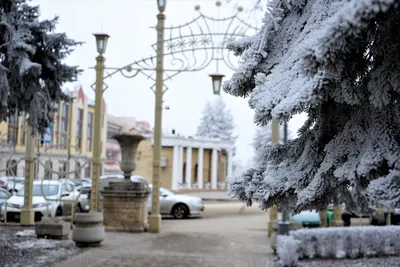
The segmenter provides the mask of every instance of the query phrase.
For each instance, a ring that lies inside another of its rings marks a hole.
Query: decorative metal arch
[[[226,49],[226,44],[231,41],[250,36],[260,29],[246,22],[240,15],[243,11],[243,7],[238,7],[236,11],[232,16],[221,18],[216,18],[205,15],[200,10],[200,6],[198,5],[194,7],[198,13],[197,17],[186,23],[178,26],[165,27],[165,36],[164,45],[166,50],[164,53],[164,82],[170,80],[177,75],[183,72],[193,72],[202,70],[209,66],[215,60],[218,73],[219,62],[222,62],[231,69],[235,71],[237,63],[239,59]],[[150,46],[154,49],[155,55],[135,61],[122,67],[116,68],[108,67],[104,70],[111,70],[104,77],[103,81],[118,73],[127,78],[133,78],[140,74],[142,74],[154,82],[150,89],[154,91],[155,84],[156,57],[156,42]],[[218,23],[217,29],[211,28],[214,23]],[[219,8],[221,4],[218,0],[215,5]],[[202,54],[202,59],[197,59],[198,54]],[[104,91],[109,87],[104,82]],[[169,88],[164,84],[164,92]],[[91,86],[94,90],[95,83]]]

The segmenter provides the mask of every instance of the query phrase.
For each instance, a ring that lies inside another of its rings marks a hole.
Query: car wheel
[[[61,217],[63,215],[61,207],[58,207],[56,211],[55,217],[56,216],[57,217]]]
[[[175,219],[182,219],[187,218],[189,214],[189,210],[187,206],[183,204],[177,204],[173,207],[172,214]]]

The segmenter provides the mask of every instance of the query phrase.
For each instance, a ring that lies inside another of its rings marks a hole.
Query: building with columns
[[[233,166],[233,160],[234,142],[215,139],[205,139],[175,135],[164,135],[162,139],[161,179],[161,186],[167,188],[174,190],[185,189],[225,189],[226,178],[232,176]],[[152,179],[152,145],[153,143],[151,134],[144,134],[148,139],[141,142],[138,148],[137,155],[137,167],[134,173],[142,176],[151,183]],[[140,133],[132,131],[131,133],[140,134]]]
[[[215,139],[204,139],[196,137],[185,137],[178,134],[173,130],[171,134],[164,133],[162,140],[161,177],[161,186],[172,190],[187,189],[225,189],[225,184],[226,178],[231,176],[233,171],[233,166],[234,142]],[[105,171],[104,174],[122,174],[119,165],[121,158],[121,149],[117,141],[112,139],[112,135],[125,133],[138,134],[148,138],[140,142],[137,150],[136,159],[136,169],[133,174],[142,176],[150,183],[152,183],[153,157],[153,130],[147,122],[137,121],[132,117],[124,119],[109,115],[107,122],[108,127],[107,154],[107,159],[104,167]]]

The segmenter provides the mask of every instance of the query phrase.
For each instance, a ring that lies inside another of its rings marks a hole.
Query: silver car
[[[160,190],[160,215],[172,215],[176,219],[182,219],[186,218],[190,216],[201,216],[204,210],[204,204],[202,199],[198,197],[180,194],[176,194],[169,190],[161,187]],[[151,193],[148,198],[148,208],[149,214],[151,213],[152,199]],[[152,185],[149,184],[150,192],[152,189]]]

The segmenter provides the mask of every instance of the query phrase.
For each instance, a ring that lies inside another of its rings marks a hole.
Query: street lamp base
[[[288,235],[289,231],[290,222],[282,222],[281,220],[278,224],[278,234],[281,235]]]
[[[21,211],[20,224],[26,226],[30,226],[35,224],[34,220],[34,216],[35,214],[33,210],[34,209],[22,209]]]
[[[149,228],[149,232],[154,233],[158,233],[160,232],[161,224],[161,216],[160,214],[156,214],[154,215],[152,214],[148,216]]]

